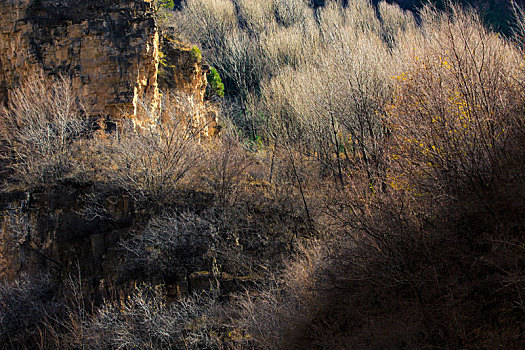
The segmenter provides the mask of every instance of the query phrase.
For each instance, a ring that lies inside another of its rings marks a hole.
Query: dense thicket
[[[121,135],[97,139],[48,127],[75,113],[38,113],[31,85],[21,90],[6,116],[3,137],[12,166],[11,181],[30,186],[43,182],[40,169],[50,169],[45,182],[70,177],[103,183],[107,188],[127,191],[136,202],[152,209],[151,217],[120,244],[125,267],[158,289],[144,284],[124,299],[108,297],[102,306],[78,310],[78,291],[69,282],[70,297],[59,303],[52,294],[41,303],[47,314],[36,313],[31,327],[18,323],[11,333],[0,332],[0,341],[8,345],[40,341],[43,347],[129,348],[400,349],[443,348],[518,349],[523,342],[524,296],[525,162],[525,71],[519,24],[512,40],[488,29],[476,13],[449,5],[444,12],[427,6],[417,16],[381,1],[375,9],[368,1],[330,1],[315,10],[307,0],[186,0],[180,11],[164,13],[167,29],[202,48],[204,58],[221,74],[227,95],[221,100],[224,133],[215,140],[200,141],[190,123],[173,114],[165,101],[162,121],[171,118],[173,127],[160,125],[137,134],[124,130]],[[213,293],[195,294],[168,303],[162,284],[175,276],[197,270],[206,267],[217,277]],[[30,290],[38,290],[26,281],[2,286],[0,304],[22,305]],[[211,200],[199,207],[187,205],[182,213],[177,202],[183,190],[196,189],[211,194]],[[40,125],[57,137],[46,138],[46,148],[29,147],[24,132]],[[242,290],[226,291],[219,278],[225,274],[248,279]],[[31,306],[0,309],[0,321],[35,309]],[[58,96],[68,85],[62,80],[51,93]],[[76,159],[64,168],[61,156]]]

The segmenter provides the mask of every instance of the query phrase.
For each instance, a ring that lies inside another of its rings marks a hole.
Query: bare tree
[[[191,169],[195,167],[201,156],[201,148],[199,144],[200,133],[206,125],[199,124],[194,114],[188,113],[181,113],[178,107],[172,105],[165,99],[161,114],[154,114],[145,108],[143,112],[147,114],[146,120],[150,121],[137,130],[131,130],[130,126],[121,133],[114,136],[113,143],[108,147],[111,154],[109,161],[115,168],[111,176],[111,181],[128,192],[136,202],[158,204],[169,201],[177,190],[177,185]]]
[[[74,173],[77,166],[73,155],[79,150],[82,138],[87,132],[87,120],[82,111],[81,102],[73,90],[71,83],[66,77],[59,77],[54,80],[46,78],[40,75],[33,78],[20,86],[11,96],[9,109],[3,109],[0,127],[0,137],[7,146],[7,151],[2,155],[8,159],[14,172],[14,179],[31,184],[49,183]]]

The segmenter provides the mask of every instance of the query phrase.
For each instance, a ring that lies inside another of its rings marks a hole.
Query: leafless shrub
[[[379,130],[371,139],[381,153],[382,172],[348,171],[359,167],[343,167],[344,186],[324,186],[326,210],[333,237],[307,247],[287,268],[275,286],[243,298],[244,327],[261,348],[358,348],[487,347],[519,348],[521,327],[512,320],[522,314],[523,273],[518,256],[524,251],[517,246],[523,230],[522,209],[523,181],[515,175],[522,173],[523,151],[517,145],[523,142],[522,109],[522,58],[517,50],[504,39],[486,30],[474,14],[455,8],[444,14],[428,8],[422,12],[422,28],[399,31],[392,49],[374,41],[371,51],[383,48],[388,59],[399,60],[383,72],[383,79],[395,79],[383,84],[385,96],[368,104],[380,114],[370,114],[360,109],[354,129],[359,130],[359,114],[366,126],[372,115]],[[297,94],[301,72],[289,71],[272,78],[267,85],[268,103],[281,126],[276,132],[284,139],[293,140],[295,150],[305,152],[308,157],[320,155],[318,143],[332,152],[332,161],[338,161],[334,140],[330,142],[331,120],[311,117],[306,114],[317,105],[311,102],[294,114],[301,102],[283,97]],[[373,60],[365,59],[364,77],[374,76]],[[350,154],[341,156],[341,163],[363,161]],[[498,276],[488,282],[485,275],[490,269]],[[358,106],[368,105],[353,97],[343,110],[356,101]],[[323,96],[321,92],[309,92],[299,96]],[[342,122],[336,132],[348,130]],[[474,316],[475,310],[483,310],[482,317]],[[367,34],[362,40],[381,37]],[[329,107],[338,106],[335,97]]]
[[[166,215],[151,220],[144,230],[133,235],[127,240],[121,243],[126,259],[126,268],[132,271],[143,270],[150,277],[158,276],[162,278],[175,279],[184,279],[193,272],[207,269],[212,270],[212,265],[214,254],[214,249],[219,239],[216,230],[210,222],[194,214],[187,213],[179,215]]]
[[[308,304],[307,300],[301,299],[303,295],[295,294],[301,292],[297,289],[293,290],[289,289],[292,285],[312,295],[316,293],[307,277],[302,281],[308,284],[294,284],[284,276],[277,278],[273,276],[258,287],[255,292],[248,292],[243,295],[239,295],[236,303],[239,313],[235,318],[235,326],[247,335],[244,340],[249,344],[255,344],[256,348],[267,349],[275,349],[299,347],[296,336],[303,333],[308,325],[312,316],[312,310],[308,308],[314,304]],[[311,267],[303,264],[299,267],[308,277],[312,272]]]
[[[181,16],[176,18],[178,24],[182,29],[188,38],[203,43],[208,44],[202,48],[215,46],[218,47],[223,47],[223,41],[227,36],[228,33],[237,29],[237,19],[234,5],[231,1],[227,0],[197,1],[191,0],[184,3],[184,12]]]
[[[144,285],[137,288],[135,292],[122,302],[106,302],[86,325],[90,341],[83,346],[89,349],[113,349],[117,348],[136,349],[204,349],[221,349],[221,344],[214,321],[215,303],[213,296],[201,295],[196,295],[167,304],[161,290]]]
[[[355,38],[351,26],[347,31],[340,29],[338,33],[341,37],[326,48],[335,54],[330,57],[319,56],[318,64],[304,66],[299,70],[285,70],[262,86],[261,108],[269,117],[279,142],[288,142],[292,147],[310,155],[315,154],[325,175],[333,175],[336,180],[342,182],[344,173],[348,170],[361,169],[371,176],[379,171],[381,166],[381,140],[385,134],[380,118],[380,112],[392,93],[392,86],[389,75],[397,68],[390,63],[392,59],[385,45],[378,36],[369,38],[363,37]]]
[[[42,76],[36,76],[13,92],[9,108],[3,111],[0,126],[2,140],[8,147],[6,155],[11,161],[11,166],[14,170],[14,176],[17,180],[32,184],[39,184],[53,182],[72,174],[77,166],[73,155],[79,151],[82,138],[87,133],[87,121],[81,110],[79,98],[74,92],[70,81],[64,77],[60,77],[53,81]]]
[[[390,4],[382,0],[378,5],[379,16],[381,20],[382,38],[385,40],[389,47],[395,47],[397,38],[407,35],[403,32],[409,32],[416,31],[416,23],[412,13],[401,10],[397,4]]]
[[[308,7],[308,1],[302,0],[284,0],[280,1],[274,1],[272,5],[273,5],[273,10],[276,22],[280,25],[284,27],[290,27],[296,24],[301,25],[306,22],[309,16],[311,16],[311,11]]]
[[[58,290],[60,295],[61,307],[60,312],[46,319],[41,331],[38,347],[42,349],[51,348],[72,349],[84,348],[89,343],[88,334],[86,331],[87,325],[93,313],[94,307],[90,301],[90,297],[87,291],[88,287],[82,277],[80,267],[77,262],[76,273],[70,272],[67,276]]]
[[[516,264],[519,249],[507,239],[507,248],[492,246],[496,251],[485,250],[477,251],[472,247],[483,242],[474,243],[468,237],[469,231],[450,231],[451,221],[445,221],[442,217],[450,214],[448,207],[442,212],[434,213],[438,219],[420,229],[419,213],[413,214],[420,203],[399,208],[400,198],[388,199],[381,195],[374,205],[368,204],[368,215],[357,214],[356,221],[347,219],[346,232],[306,246],[287,267],[274,287],[262,287],[260,292],[241,297],[242,310],[238,325],[262,348],[377,348],[395,349],[402,346],[413,349],[429,346],[457,347],[460,343],[478,347],[501,344],[505,347],[517,348],[519,328],[512,320],[522,312],[517,307],[502,311],[503,305],[520,305],[519,269]],[[503,275],[488,283],[484,276],[496,260]],[[340,216],[351,209],[339,207],[334,213]],[[496,326],[491,320],[496,314],[503,322]],[[473,335],[472,329],[485,329],[482,335]],[[352,198],[356,203],[356,207],[365,206],[356,196]],[[498,337],[498,330],[504,329],[508,336]],[[484,299],[486,295],[491,295],[490,302]],[[485,305],[480,316],[481,305]]]
[[[521,47],[523,49],[525,46],[524,38],[525,40],[525,14],[523,8],[514,1],[511,1],[514,18],[512,30],[514,35],[514,38]]]
[[[222,134],[220,139],[215,140],[208,145],[206,153],[207,157],[206,161],[205,178],[214,194],[219,208],[235,205],[239,192],[242,188],[242,182],[246,180],[245,177],[247,168],[254,162],[249,159],[249,156],[236,136],[231,132],[227,132]]]
[[[429,33],[423,45],[413,51],[413,67],[397,78],[398,86],[392,104],[387,113],[386,120],[392,131],[393,156],[400,164],[401,170],[393,178],[393,186],[417,186],[413,190],[420,193],[431,192],[449,196],[463,196],[464,190],[481,197],[493,186],[499,186],[504,178],[514,173],[510,168],[509,160],[523,157],[516,146],[523,138],[521,115],[524,107],[519,96],[523,96],[521,58],[519,52],[501,37],[485,29],[477,16],[452,8],[450,14],[440,14],[430,9],[422,14],[424,29]]]
[[[181,113],[167,104],[160,115],[154,115],[146,110],[148,122],[141,128],[135,130],[127,129],[115,137],[112,144],[107,148],[111,155],[108,166],[110,173],[110,182],[127,191],[136,202],[158,205],[169,202],[176,190],[179,183],[185,176],[198,162],[200,156],[199,135],[204,126],[200,126],[193,115]]]
[[[49,278],[45,276],[28,276],[24,275],[15,281],[11,282],[0,282],[0,346],[3,348],[23,348],[35,346],[38,342],[41,333],[45,328],[45,322],[56,314],[60,306],[60,302],[54,297],[55,286]]]
[[[413,18],[391,7],[381,4],[384,20],[380,22],[372,6],[365,1],[354,1],[344,8],[339,1],[331,1],[315,13],[306,2],[277,0],[263,3],[251,1],[215,2],[205,5],[196,0],[187,2],[179,16],[192,25],[192,29],[185,31],[190,39],[198,42],[214,65],[226,79],[240,98],[240,103],[248,107],[241,118],[232,119],[253,137],[266,139],[275,134],[306,154],[316,154],[325,174],[332,172],[341,182],[345,166],[353,168],[359,162],[370,174],[384,171],[379,164],[381,156],[378,141],[383,135],[379,114],[392,93],[391,75],[398,70],[389,48],[394,37],[413,29]],[[199,22],[198,17],[209,18],[210,6],[228,7],[231,3],[236,5],[238,24],[230,19],[234,14],[214,19],[233,29],[222,32],[220,42],[198,34],[217,31],[213,24]],[[386,31],[392,37],[387,44],[383,41]]]

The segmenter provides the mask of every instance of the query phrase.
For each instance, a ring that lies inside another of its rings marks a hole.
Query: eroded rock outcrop
[[[207,136],[212,136],[218,132],[217,118],[218,114],[213,105],[206,102],[205,98],[207,83],[206,77],[209,72],[209,66],[202,64],[202,57],[198,48],[186,45],[180,42],[170,35],[166,34],[161,36],[160,47],[160,59],[158,79],[160,90],[174,93],[178,101],[176,107],[178,113],[188,118],[192,118],[196,123],[196,127],[200,129],[201,133]]]
[[[213,135],[217,130],[217,111],[205,100],[207,68],[193,49],[159,33],[153,7],[148,0],[0,0],[0,102],[7,103],[12,92],[26,80],[42,73],[48,76],[65,75],[71,77],[73,86],[84,100],[92,116],[108,116],[114,118],[132,118],[138,125],[148,122],[140,117],[138,111],[143,100],[154,109],[160,109],[161,89],[165,95],[174,94],[178,102],[176,112],[193,119],[204,135]],[[117,281],[118,254],[109,254],[114,246],[148,215],[136,209],[125,195],[111,194],[101,202],[107,217],[93,216],[84,213],[90,207],[85,198],[99,191],[90,184],[62,184],[53,187],[7,194],[0,193],[0,278],[7,277],[14,278],[21,273],[54,272],[59,274],[72,269],[76,263],[81,266],[84,274],[93,280],[93,286],[100,285],[100,276],[113,276]]]
[[[71,76],[74,86],[85,99],[94,115],[135,115],[137,99],[149,97],[153,102],[157,97],[158,44],[159,38],[153,9],[149,1],[137,0],[87,0],[75,2],[62,0],[10,0],[0,2],[0,25],[1,29],[0,54],[0,92],[4,101],[9,98],[9,91],[16,88],[24,79],[30,79],[35,72],[42,71],[48,75],[65,74]]]
[[[92,116],[130,117],[139,125],[144,123],[142,113],[137,113],[138,106],[145,101],[150,110],[156,110],[159,105],[159,91],[157,81],[159,74],[159,57],[163,62],[161,71],[164,90],[174,91],[180,98],[180,112],[193,118],[200,126],[204,126],[203,133],[209,135],[215,133],[217,113],[204,101],[207,68],[196,60],[190,48],[171,39],[160,39],[154,8],[149,0],[87,0],[79,1],[57,0],[1,0],[0,5],[0,102],[7,103],[10,93],[22,82],[41,72],[52,77],[61,74],[72,77],[73,87],[80,93]],[[160,41],[165,52],[159,54]]]
[[[25,191],[0,192],[0,280],[14,280],[22,274],[38,275],[44,274],[60,280],[72,274],[81,274],[86,292],[94,296],[108,293],[106,289],[117,286],[122,290],[131,291],[136,282],[142,280],[151,280],[155,282],[165,282],[171,296],[179,296],[195,290],[208,290],[218,277],[205,271],[211,269],[211,259],[208,253],[212,232],[204,230],[199,237],[176,236],[170,242],[177,242],[178,249],[172,260],[174,265],[170,267],[171,274],[161,276],[156,266],[139,266],[126,258],[126,245],[119,244],[129,239],[130,234],[136,234],[144,229],[144,224],[152,218],[153,211],[138,205],[126,193],[113,190],[109,193],[94,183],[65,181],[54,186]],[[178,210],[200,211],[212,202],[212,197],[206,193],[190,191],[180,193],[181,199]],[[224,285],[232,287],[235,282],[232,277],[222,274],[220,278]]]

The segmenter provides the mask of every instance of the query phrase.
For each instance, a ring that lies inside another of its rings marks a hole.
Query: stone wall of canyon
[[[181,102],[178,111],[195,119],[199,125],[205,123],[204,134],[214,134],[217,114],[204,100],[207,68],[196,59],[188,47],[177,42],[163,38],[158,29],[154,7],[149,0],[86,0],[80,1],[58,0],[0,0],[0,102],[7,104],[10,93],[26,80],[42,73],[47,76],[65,75],[71,78],[73,86],[79,93],[92,116],[129,117],[137,124],[143,124],[143,113],[136,113],[140,101],[145,101],[153,111],[159,106],[160,95],[157,80],[161,73],[165,92],[176,93]],[[165,53],[160,55],[165,62],[159,73],[159,46],[162,41]]]
[[[9,99],[9,92],[16,88],[20,83],[41,71],[47,75],[65,74],[71,77],[74,86],[84,98],[93,115],[135,115],[137,99],[147,97],[156,98],[157,90],[158,50],[159,37],[153,9],[149,2],[140,0],[86,0],[77,2],[58,0],[3,0],[0,4],[0,98],[5,101]]]

